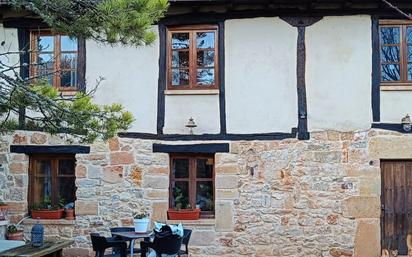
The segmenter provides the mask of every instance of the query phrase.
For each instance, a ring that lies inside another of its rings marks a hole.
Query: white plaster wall
[[[229,20],[225,22],[225,74],[227,133],[257,133],[280,132],[290,132],[292,127],[297,127],[296,61],[297,29],[278,18],[256,18],[250,19]]]
[[[215,134],[220,132],[219,95],[166,95],[165,100],[165,119],[164,134],[188,134],[189,130],[185,126],[190,118],[192,117],[196,123],[197,127],[193,130],[194,134]]]
[[[158,76],[159,68],[158,64],[159,56],[159,42],[157,41],[151,46],[134,47],[130,46],[126,47],[118,46],[114,47],[98,44],[93,41],[86,41],[86,73],[87,87],[92,88],[96,83],[96,81],[100,76],[105,78],[98,89],[95,96],[95,102],[99,104],[122,103],[126,110],[132,112],[136,120],[129,131],[137,132],[156,133],[157,115],[157,100]],[[158,31],[157,27],[153,27],[153,31]]]
[[[17,29],[11,28],[4,28],[2,24],[0,22],[0,43],[2,43],[2,45],[0,45],[0,53],[14,52],[15,53],[11,54],[0,56],[0,61],[5,64],[10,66],[14,66],[18,67],[16,71],[19,71],[18,64],[19,66],[19,54],[17,53],[19,49],[18,40]]]
[[[381,107],[380,111],[381,113],[381,122],[386,123],[400,123],[402,118],[407,114],[412,115],[412,91],[381,91],[380,94]]]
[[[372,120],[371,101],[371,20],[370,16],[362,15],[357,16],[325,17],[320,21],[306,29],[306,83],[308,110],[308,125],[310,131],[325,130],[352,131],[357,130],[364,130],[370,128]]]

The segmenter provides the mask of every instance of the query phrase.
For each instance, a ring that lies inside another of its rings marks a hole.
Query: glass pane
[[[61,69],[76,69],[77,67],[77,54],[71,53],[65,53],[61,55]]]
[[[213,182],[211,181],[204,181],[200,182],[197,182],[196,191],[196,205],[199,205],[199,208],[203,211],[213,211],[214,209],[214,203],[213,198],[214,200],[213,193],[214,193]]]
[[[412,61],[412,46],[408,46],[408,51],[407,55],[408,57],[408,61]]]
[[[172,69],[172,85],[174,86],[185,85],[189,85],[189,71],[187,70]]]
[[[408,26],[406,30],[406,35],[407,41],[408,43],[412,43],[412,27]]]
[[[189,47],[189,33],[173,33],[172,36],[172,49],[188,49]]]
[[[46,70],[40,69],[42,70],[38,70],[37,73],[38,76],[43,79],[46,79],[50,85],[53,85],[53,81],[54,75],[55,72],[52,70]]]
[[[58,169],[59,167],[58,174],[61,175],[74,175],[75,165],[75,161],[72,159],[61,159],[60,161],[59,159],[59,164]]]
[[[51,204],[51,197],[52,191],[51,193],[52,187],[51,180],[51,176],[46,176],[48,177],[36,177],[35,180],[35,184],[33,188],[34,190],[34,203],[37,204],[43,203],[43,201],[48,202]]]
[[[177,178],[189,178],[189,160],[187,159],[174,159],[173,162],[172,172],[174,177]]]
[[[61,51],[77,51],[77,40],[74,38],[72,39],[68,36],[61,36]]]
[[[214,48],[215,44],[215,33],[213,32],[200,32],[196,33],[196,42],[197,48],[205,49],[206,48]]]
[[[182,67],[189,67],[189,51],[173,51],[172,60],[172,67],[177,67],[175,68]]]
[[[186,209],[191,208],[189,200],[189,182],[187,181],[180,181],[176,182],[173,182],[173,195],[172,208],[179,209]]]
[[[197,178],[212,178],[213,176],[213,158],[207,158],[203,159],[197,159],[196,162],[196,173]]]
[[[197,51],[197,65],[203,67],[213,67],[214,65],[214,51],[209,51],[205,50],[207,51]]]
[[[384,62],[399,62],[400,58],[400,47],[398,46],[383,46],[381,49],[381,61]]]
[[[412,65],[410,62],[408,65],[408,80],[411,81],[412,81]]]
[[[35,175],[38,176],[47,176],[51,177],[51,161],[49,160],[38,160],[37,162],[36,160],[35,171]]]
[[[37,60],[37,64],[40,66],[37,68],[42,69],[53,69],[54,67],[54,58],[53,54],[39,54]]]
[[[197,84],[200,85],[214,85],[214,69],[198,69],[197,72]]]
[[[74,202],[76,198],[75,195],[76,189],[75,182],[75,178],[73,177],[59,177],[58,179],[58,183],[59,199],[60,203],[64,205],[68,203]]]
[[[70,70],[72,71],[61,71],[60,74],[60,86],[63,87],[75,87],[77,83],[77,72],[74,70]]]
[[[400,28],[398,27],[381,27],[380,31],[381,33],[381,44],[399,44],[400,42]]]
[[[382,81],[399,81],[400,79],[400,66],[397,64],[389,64],[387,65],[382,65],[381,73],[382,77]]]
[[[54,36],[39,36],[37,39],[38,51],[54,51]]]

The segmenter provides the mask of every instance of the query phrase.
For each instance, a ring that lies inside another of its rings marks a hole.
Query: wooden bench
[[[0,257],[62,257],[62,250],[75,242],[72,240],[59,240],[52,242],[45,242],[43,246],[39,247],[33,247],[30,243],[25,245],[2,252],[0,252]]]

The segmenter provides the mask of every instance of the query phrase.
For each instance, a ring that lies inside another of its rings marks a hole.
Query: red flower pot
[[[198,220],[200,215],[200,209],[196,208],[198,209],[186,209],[176,210],[170,209],[167,211],[169,220]]]
[[[6,218],[6,216],[8,212],[8,205],[6,204],[4,205],[0,205],[0,220],[5,220]]]
[[[24,236],[23,231],[20,230],[14,233],[8,233],[7,232],[6,237],[8,240],[12,240],[23,241]]]
[[[34,219],[62,219],[64,214],[64,209],[59,209],[57,210],[31,210],[31,217]]]
[[[65,212],[66,214],[65,219],[68,220],[74,220],[75,218],[74,214],[74,210],[72,209],[66,209]]]

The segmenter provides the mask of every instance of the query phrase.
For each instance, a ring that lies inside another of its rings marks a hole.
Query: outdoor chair
[[[97,233],[92,233],[90,234],[92,243],[93,251],[95,251],[96,252],[95,257],[127,257],[127,244],[125,241],[114,239],[116,238],[108,238],[101,236]],[[106,249],[110,249],[108,248],[114,248],[118,249],[118,253],[109,254],[105,254]]]
[[[146,257],[147,251],[148,253],[149,248],[153,249],[156,253],[156,257],[161,257],[162,254],[171,255],[176,255],[180,257],[180,251],[182,244],[183,237],[178,236],[171,233],[171,231],[164,231],[166,232],[161,231],[161,232],[155,234],[153,242],[148,242],[144,241],[140,242],[141,253],[141,257]]]
[[[184,235],[182,240],[182,244],[185,246],[185,250],[180,250],[180,255],[183,256],[188,256],[189,254],[189,252],[188,247],[192,231],[193,230],[188,229],[184,229]]]
[[[110,232],[112,233],[112,237],[116,239],[123,240],[120,236],[113,235],[113,232],[133,232],[135,231],[133,227],[113,227],[115,228],[110,228]],[[139,248],[134,248],[133,252],[136,253],[141,253],[141,249]],[[130,252],[130,242],[129,240],[129,245],[127,249],[128,252]],[[117,249],[114,249],[115,252],[117,252]],[[146,239],[145,240],[146,242]]]

